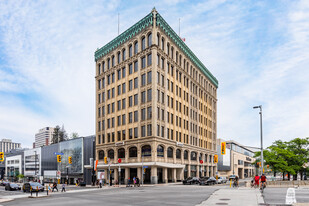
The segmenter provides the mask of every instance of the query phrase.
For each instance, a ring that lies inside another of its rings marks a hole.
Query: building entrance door
[[[163,168],[157,168],[158,182],[159,183],[163,183]]]
[[[130,168],[130,179],[132,182],[133,184],[133,178],[136,177],[137,177],[137,168]]]
[[[121,174],[120,179],[121,184],[125,184],[125,169],[121,169],[120,176]]]

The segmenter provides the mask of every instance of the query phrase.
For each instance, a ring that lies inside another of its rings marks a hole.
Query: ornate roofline
[[[164,31],[174,42],[190,59],[211,81],[218,89],[218,81],[211,73],[196,56],[183,41],[176,33],[167,23],[161,16],[159,13],[156,16],[156,25],[161,27]]]
[[[145,28],[150,25],[153,25],[153,17],[152,12],[128,29],[122,33],[110,42],[95,52],[95,61],[96,61],[103,56],[107,54],[114,49],[125,42],[130,39]]]
[[[156,26],[159,26],[174,42],[190,59],[210,80],[218,89],[218,81],[212,74],[196,56],[182,40],[163,18],[160,14],[156,12],[155,7],[152,12],[128,29],[114,39],[110,42],[95,52],[95,61],[104,56],[119,46],[133,37],[140,32],[145,28],[152,24],[153,27],[153,20],[154,14],[156,17]]]

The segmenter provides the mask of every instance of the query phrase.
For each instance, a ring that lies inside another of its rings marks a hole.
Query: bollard
[[[232,181],[232,180],[230,180],[230,187],[231,189]]]
[[[36,190],[36,197],[38,197],[38,190]]]
[[[32,197],[32,187],[30,187],[30,192]]]

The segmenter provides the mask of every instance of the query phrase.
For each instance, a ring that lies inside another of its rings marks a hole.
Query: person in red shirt
[[[260,177],[256,174],[254,180],[254,184],[256,188],[259,184],[259,181]]]
[[[263,173],[261,177],[260,176],[261,188],[262,186],[266,187],[266,177]]]

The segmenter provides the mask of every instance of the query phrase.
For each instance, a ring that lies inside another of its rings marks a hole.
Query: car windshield
[[[188,177],[187,180],[191,180],[192,178],[193,177]]]
[[[209,179],[209,177],[202,177],[201,180],[205,180]]]

